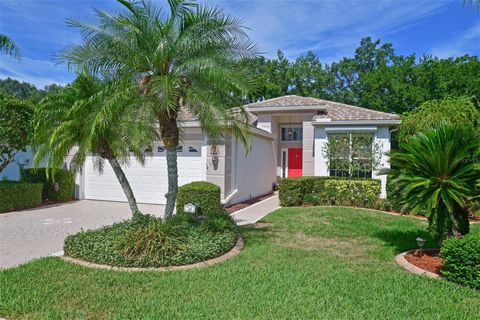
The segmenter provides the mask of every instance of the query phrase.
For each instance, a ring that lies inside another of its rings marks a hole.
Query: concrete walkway
[[[131,218],[131,213],[127,203],[102,201],[83,200],[67,203],[54,205],[8,213],[0,214],[0,269],[12,267],[45,256],[62,254],[64,239],[70,234],[76,233],[82,230],[95,229]],[[234,213],[233,218],[238,225],[244,225],[254,223],[279,207],[278,194]],[[163,216],[164,206],[158,205],[139,204],[140,211],[158,216]]]
[[[277,209],[280,208],[278,194],[276,194],[269,198],[254,204],[246,208],[240,210],[232,214],[234,220],[239,226],[244,225],[256,223],[259,220],[264,217],[268,214]]]
[[[0,214],[0,268],[9,268],[36,258],[52,255],[62,251],[64,238],[72,233],[76,233],[82,230],[95,229],[131,218],[131,214],[128,203],[101,201],[82,200],[74,202],[54,205],[8,213]],[[139,204],[139,208],[142,212],[152,214],[156,216],[163,216],[164,206],[158,205]]]

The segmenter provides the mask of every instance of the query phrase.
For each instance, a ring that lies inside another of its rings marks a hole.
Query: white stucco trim
[[[280,158],[280,173],[282,173],[283,165],[283,152],[286,152],[285,161],[285,178],[289,177],[288,176],[288,148],[281,148],[280,153],[281,151]],[[281,174],[280,175],[281,177]]]
[[[332,133],[351,132],[358,132],[369,133],[373,133],[377,131],[377,126],[326,126],[324,130],[328,133]]]
[[[335,125],[395,125],[395,126],[400,124],[401,123],[401,119],[395,120],[349,120],[325,121],[325,119],[320,118],[312,121],[312,125],[316,126]]]
[[[273,112],[287,112],[291,114],[307,111],[326,111],[326,104],[322,105],[314,106],[293,106],[289,107],[285,106],[277,107],[269,106],[271,107],[246,107],[245,110],[246,110],[253,113],[261,113],[265,112],[269,114]]]

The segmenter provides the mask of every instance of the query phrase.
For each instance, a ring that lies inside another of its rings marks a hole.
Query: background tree
[[[0,79],[0,91],[5,93],[16,97],[20,99],[27,99],[36,104],[43,98],[49,94],[53,92],[62,88],[62,86],[55,84],[51,84],[44,87],[44,89],[39,89],[31,83],[15,80],[16,79],[7,78],[5,79]]]
[[[425,212],[428,218],[430,231],[436,240],[441,240],[451,236],[459,237],[469,232],[469,226],[467,206],[469,201],[475,194],[475,181],[480,178],[480,170],[473,159],[480,159],[480,137],[469,127],[447,124],[442,124],[437,128],[428,130],[406,138],[401,145],[401,150],[392,152],[390,160],[392,165],[390,172],[399,191],[397,195],[400,199],[404,209],[414,213]]]
[[[180,137],[180,129],[177,122],[181,117],[183,110],[187,110],[195,115],[200,122],[202,129],[214,143],[220,139],[227,122],[232,131],[244,144],[249,144],[246,136],[248,128],[248,118],[241,108],[232,115],[231,108],[242,104],[253,84],[249,74],[240,69],[236,61],[242,58],[251,58],[256,56],[255,46],[251,43],[238,19],[227,16],[219,9],[198,5],[196,1],[178,0],[169,0],[165,13],[150,2],[137,3],[119,0],[127,12],[113,15],[97,11],[99,26],[94,26],[77,21],[71,21],[71,25],[80,28],[84,43],[69,48],[60,55],[71,66],[88,69],[93,73],[123,79],[137,87],[136,96],[142,95],[144,103],[154,114],[159,126],[159,134],[166,149],[168,176],[168,190],[165,215],[168,219],[174,209],[178,185],[177,156],[176,152]]]
[[[143,111],[133,107],[137,102],[124,92],[115,92],[118,86],[95,78],[82,72],[72,84],[61,90],[56,91],[44,99],[35,110],[35,124],[34,143],[36,150],[34,161],[35,166],[45,159],[48,172],[62,167],[65,159],[72,148],[78,148],[71,163],[71,170],[77,172],[81,170],[88,155],[97,156],[95,166],[102,174],[105,160],[109,162],[125,194],[133,214],[139,212],[135,197],[122,167],[129,163],[131,154],[135,156],[137,160],[143,163],[144,157],[142,152],[153,138],[155,130],[151,125],[152,121]]]
[[[448,123],[470,128],[480,135],[480,109],[477,108],[471,98],[465,97],[459,98],[448,98],[440,100],[434,100],[426,102],[420,106],[417,110],[409,113],[403,117],[398,136],[400,141],[404,141],[408,137],[421,131],[438,127],[443,123]]]
[[[0,172],[4,170],[8,165],[15,161],[15,155],[20,151],[25,151],[26,146],[29,144],[29,135],[31,131],[31,123],[33,112],[33,106],[30,102],[21,100],[3,93],[0,93]]]

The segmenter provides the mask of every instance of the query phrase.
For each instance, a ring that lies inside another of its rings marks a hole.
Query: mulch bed
[[[270,193],[259,197],[253,198],[249,200],[239,203],[223,208],[230,214],[231,214],[235,212],[248,207],[254,204],[269,198],[273,196],[275,194],[271,193]]]
[[[412,264],[420,268],[436,274],[440,274],[440,270],[443,264],[443,259],[439,257],[439,250],[435,250],[423,251],[422,255],[419,254],[418,249],[416,252],[405,254],[405,259]]]

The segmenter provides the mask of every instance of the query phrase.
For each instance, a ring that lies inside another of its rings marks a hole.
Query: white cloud
[[[444,45],[432,49],[431,54],[440,58],[445,58],[454,56],[458,57],[468,53],[469,54],[474,54],[476,49],[477,51],[480,46],[480,20],[478,22],[464,32],[464,33],[457,36],[455,38],[444,41]]]
[[[64,85],[70,82],[74,79],[74,74],[67,71],[64,65],[57,65],[49,60],[37,60],[24,57],[20,62],[16,60],[2,56],[0,60],[0,78],[5,78],[9,77],[21,81],[25,81],[34,84],[37,88],[42,88],[47,85],[54,83]]]
[[[281,48],[288,58],[294,58],[311,50],[331,59],[347,55],[351,55],[361,38],[369,35],[375,38],[381,38],[392,34],[419,22],[423,19],[438,12],[449,3],[445,1],[271,1],[231,1],[218,1],[230,13],[241,18],[245,25],[251,28],[250,35],[256,42],[261,44],[263,51],[270,57],[275,55],[277,49]]]

